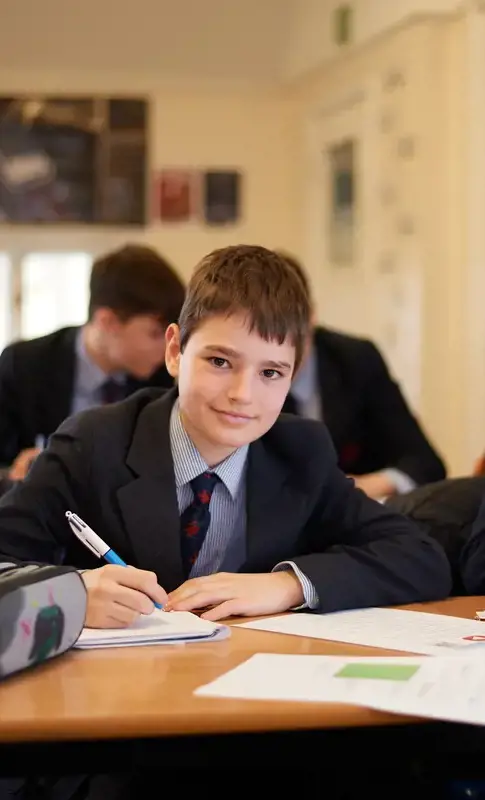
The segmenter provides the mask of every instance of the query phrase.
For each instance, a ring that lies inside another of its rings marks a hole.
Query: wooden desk
[[[250,732],[326,731],[354,728],[375,728],[415,726],[425,728],[423,721],[361,708],[336,704],[249,701],[194,697],[193,689],[207,683],[257,652],[364,655],[373,652],[395,655],[394,652],[279,634],[233,628],[231,638],[217,643],[131,648],[91,651],[74,651],[41,667],[7,680],[0,687],[0,743],[51,742],[60,740],[110,742],[155,738],[206,737],[216,734],[246,734]],[[407,607],[412,609],[473,618],[476,609],[485,607],[485,599],[469,597]]]

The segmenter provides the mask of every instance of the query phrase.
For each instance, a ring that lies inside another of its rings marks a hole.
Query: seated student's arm
[[[415,523],[372,500],[353,486],[351,481],[335,468],[322,495],[321,501],[307,527],[306,554],[297,556],[292,560],[313,585],[318,599],[318,609],[325,612],[359,607],[396,605],[441,599],[449,595],[452,585],[450,565],[444,551],[438,543],[421,531]]]
[[[381,496],[382,485],[378,486],[375,493],[370,479],[377,477],[385,482],[398,493],[408,491],[416,486],[445,478],[446,470],[443,461],[428,440],[409,407],[398,385],[393,379],[380,352],[373,343],[367,341],[360,344],[364,348],[360,362],[366,369],[365,405],[369,428],[386,454],[386,469],[368,476],[359,476],[356,480],[358,485],[362,482],[360,488],[373,497]]]
[[[485,595],[485,497],[484,497],[475,520],[472,526],[470,537],[462,550],[460,558],[460,570],[462,579],[466,592],[470,595]]]
[[[82,508],[89,508],[96,491],[91,483],[89,466],[92,441],[88,412],[65,422],[51,440],[47,448],[39,455],[26,478],[0,499],[0,563],[25,563],[58,564],[66,563],[66,551],[72,548],[72,534],[65,518],[66,509],[83,516]],[[155,573],[130,567],[106,565],[81,572],[88,591],[86,624],[91,627],[122,627],[132,624],[140,614],[152,613],[155,603],[165,604],[166,594],[158,584]],[[68,564],[81,569],[93,561],[89,552],[80,544],[80,562]]]

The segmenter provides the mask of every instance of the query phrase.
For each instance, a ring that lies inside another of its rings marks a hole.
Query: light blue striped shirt
[[[322,421],[323,417],[322,406],[319,390],[317,356],[315,347],[313,347],[304,361],[293,380],[291,387],[291,394],[295,401],[300,415],[306,418]]]
[[[184,428],[180,417],[178,400],[171,411],[170,426],[170,440],[174,469],[179,515],[189,506],[193,499],[193,494],[190,484],[191,480],[206,471],[213,471],[221,479],[215,485],[210,504],[210,525],[197,559],[190,573],[190,578],[198,577],[222,571],[235,572],[241,567],[246,558],[246,476],[248,445],[239,448],[229,457],[212,469],[206,463],[191,440]],[[283,562],[275,566],[274,570],[292,568],[301,583],[305,601],[304,607],[314,608],[318,607],[318,596],[312,583],[293,562]]]
[[[108,375],[91,360],[86,350],[83,339],[83,329],[81,328],[76,336],[75,350],[76,360],[74,386],[70,414],[74,414],[102,404],[102,386],[109,377],[118,383],[125,383],[126,375],[121,372]]]

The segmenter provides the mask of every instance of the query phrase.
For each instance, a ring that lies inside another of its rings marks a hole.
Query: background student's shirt
[[[71,415],[102,404],[103,400],[103,386],[109,378],[121,386],[126,387],[126,374],[122,372],[108,375],[90,359],[85,347],[82,334],[82,328],[77,333],[75,345],[75,355],[76,359],[74,385],[71,407]]]
[[[178,504],[180,516],[192,501],[193,497],[190,481],[202,473],[208,471],[214,472],[220,478],[213,491],[210,506],[210,525],[198,556],[189,576],[193,578],[212,574],[220,571],[236,572],[246,560],[246,476],[248,445],[241,447],[213,469],[209,468],[186,432],[180,417],[178,400],[172,408],[170,419],[170,443],[173,461]],[[274,570],[293,569],[300,582],[305,600],[304,606],[315,609],[318,605],[318,596],[312,583],[292,561],[275,565]]]
[[[311,419],[323,421],[323,413],[318,374],[317,352],[314,345],[292,383],[291,394],[299,415]],[[411,477],[400,470],[393,468],[387,468],[381,471],[391,482],[399,494],[407,493],[416,487],[416,483]]]

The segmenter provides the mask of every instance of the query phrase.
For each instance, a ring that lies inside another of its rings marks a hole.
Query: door
[[[348,333],[372,339],[381,350],[391,371],[414,408],[418,410],[420,395],[421,353],[421,269],[420,254],[414,239],[397,234],[385,217],[381,202],[384,185],[378,120],[379,94],[370,84],[366,90],[356,91],[337,103],[316,112],[308,123],[307,199],[305,243],[306,259],[314,285],[318,319],[324,324]]]

